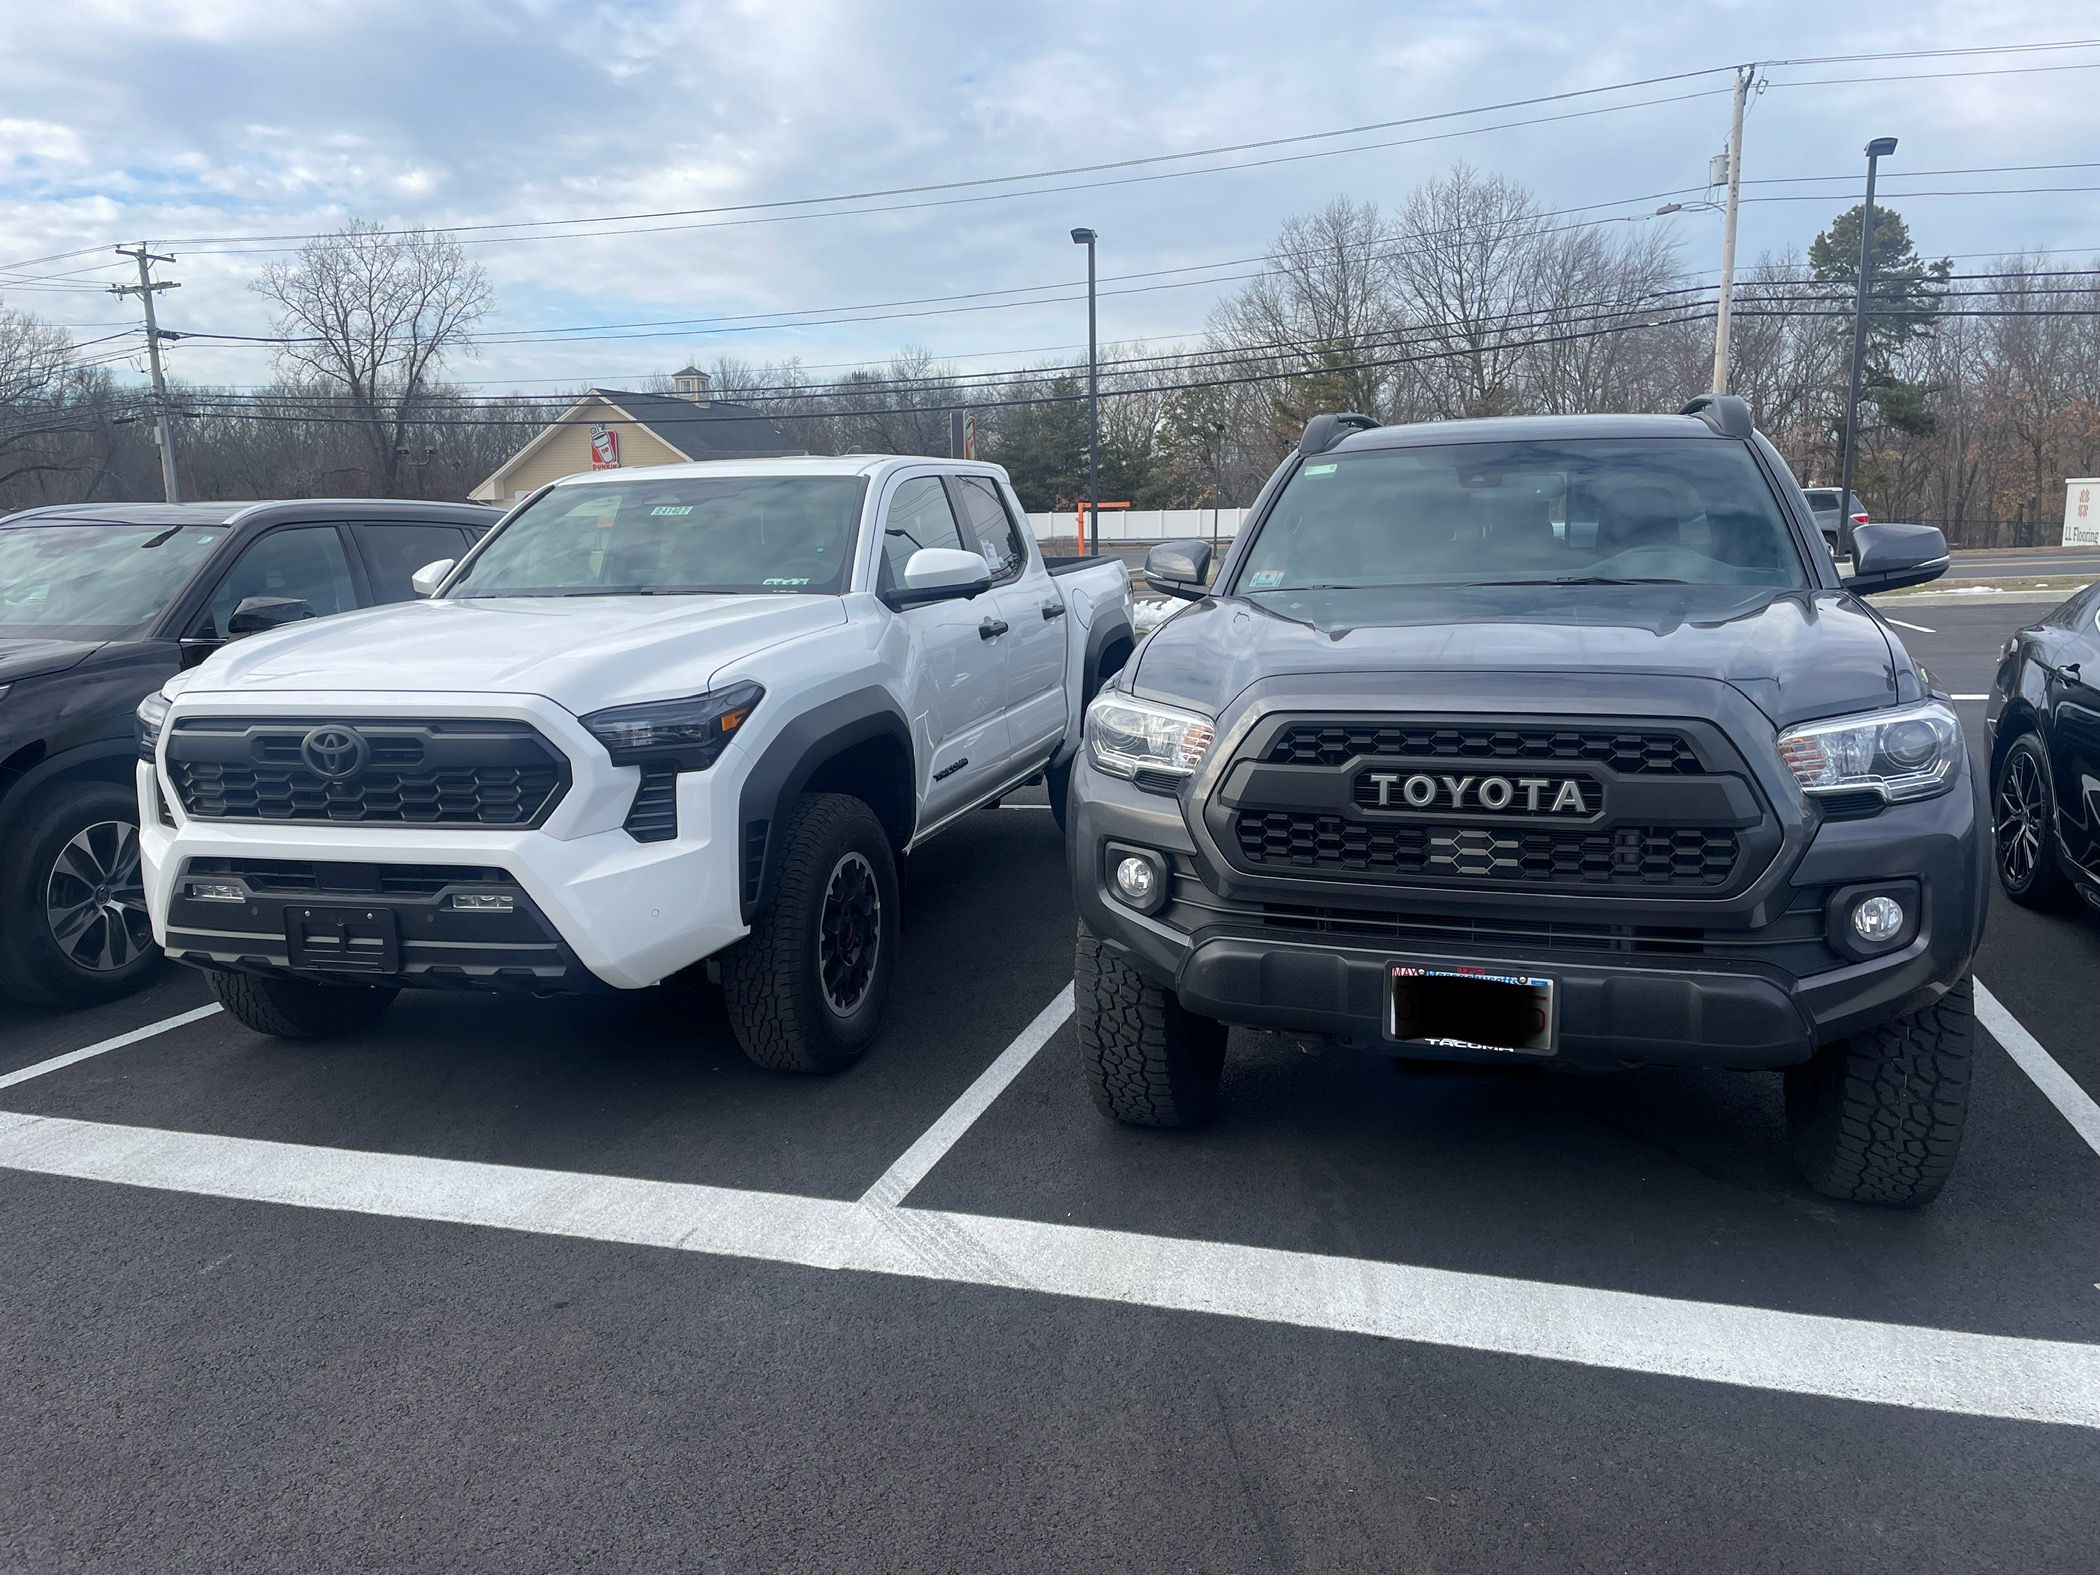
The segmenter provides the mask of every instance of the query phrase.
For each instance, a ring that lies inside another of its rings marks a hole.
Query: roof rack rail
[[[1722,393],[1705,393],[1695,396],[1678,414],[1697,417],[1721,435],[1747,441],[1753,434],[1753,420],[1747,403],[1739,396]]]
[[[1322,453],[1336,446],[1353,430],[1369,430],[1381,425],[1375,418],[1353,412],[1318,414],[1308,421],[1298,446],[1299,455],[1308,457]]]

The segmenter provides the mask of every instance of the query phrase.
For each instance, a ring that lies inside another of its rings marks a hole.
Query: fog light
[[[1115,869],[1114,878],[1118,893],[1125,901],[1135,906],[1143,907],[1150,903],[1159,888],[1157,871],[1151,862],[1138,856],[1129,856],[1120,860]]]
[[[1863,940],[1873,943],[1885,942],[1900,933],[1906,921],[1905,911],[1899,902],[1889,896],[1870,896],[1854,907],[1851,914],[1851,924],[1856,934]]]
[[[514,898],[509,895],[455,893],[449,901],[454,911],[488,913],[508,913],[514,910]]]
[[[194,900],[220,902],[244,902],[247,894],[239,883],[193,881],[188,884],[187,895]]]

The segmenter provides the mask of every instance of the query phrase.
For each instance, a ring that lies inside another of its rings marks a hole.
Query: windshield
[[[448,594],[454,597],[773,593],[841,594],[847,587],[865,488],[865,478],[828,476],[750,477],[683,475],[554,488],[500,527]]]
[[[24,525],[0,529],[0,638],[107,640],[142,633],[225,537],[223,526],[176,527],[111,523],[74,522]]]
[[[1572,440],[1369,449],[1307,462],[1286,484],[1239,569],[1234,588],[1242,594],[1351,587],[1533,583],[1671,583],[1799,588],[1807,575],[1771,489],[1742,444],[1694,439]]]

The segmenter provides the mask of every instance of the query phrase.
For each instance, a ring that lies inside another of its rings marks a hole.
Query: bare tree
[[[450,355],[472,349],[472,331],[492,305],[486,273],[448,239],[422,230],[390,233],[357,221],[344,231],[306,244],[293,261],[271,264],[251,287],[278,304],[279,361],[295,381],[316,380],[330,392],[336,413],[356,422],[365,434],[372,472],[383,495],[398,495],[411,457],[411,430],[436,372]]]
[[[73,346],[66,331],[28,311],[0,306],[0,496],[20,496],[40,478],[80,469],[87,461],[83,439],[103,415],[89,396],[103,385],[76,365]]]

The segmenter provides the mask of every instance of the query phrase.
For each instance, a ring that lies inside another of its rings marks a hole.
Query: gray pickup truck
[[[1482,420],[1386,428],[1357,416],[1319,416],[1268,484],[1212,586],[1205,543],[1157,547],[1146,566],[1154,586],[1197,603],[1150,634],[1090,709],[1070,795],[1070,859],[1078,906],[1077,1013],[1085,1077],[1101,1109],[1126,1124],[1185,1125],[1206,1118],[1217,1100],[1229,1024],[1403,1056],[1605,1069],[1644,1064],[1784,1070],[1793,1154],[1811,1185],[1841,1199],[1914,1206],[1935,1196],[1953,1165],[1964,1119],[1972,1026],[1969,968],[1985,917],[1987,817],[1955,712],[1860,593],[1926,582],[1945,570],[1945,541],[1929,526],[1861,525],[1852,575],[1840,581],[1801,490],[1738,398],[1704,395],[1679,415]]]

